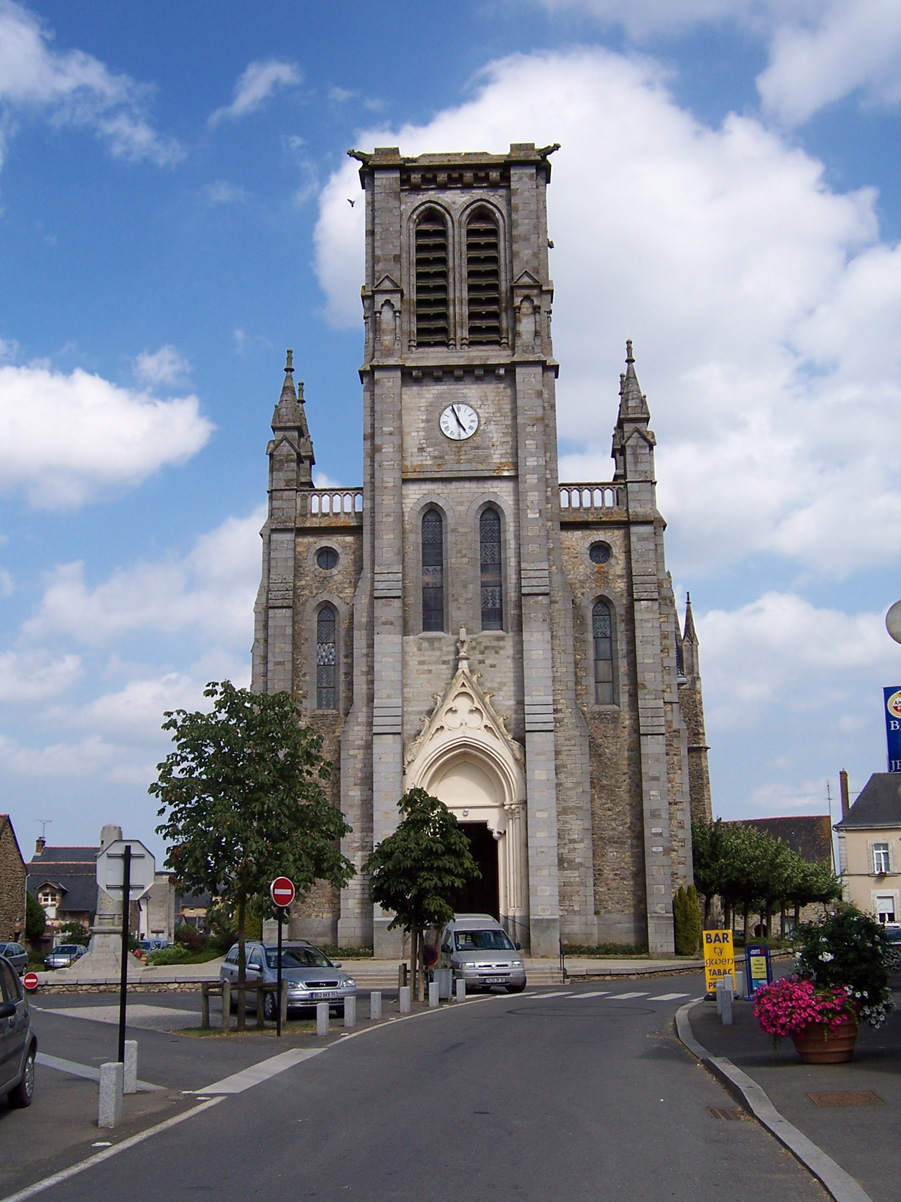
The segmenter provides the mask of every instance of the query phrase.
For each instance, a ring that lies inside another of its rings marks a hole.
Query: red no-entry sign
[[[293,883],[289,878],[282,876],[273,880],[270,886],[270,895],[275,905],[282,907],[286,907],[291,905],[295,897],[295,888]]]
[[[28,972],[23,976],[22,981],[24,988],[29,991],[37,989],[39,982],[38,975],[34,972]]]

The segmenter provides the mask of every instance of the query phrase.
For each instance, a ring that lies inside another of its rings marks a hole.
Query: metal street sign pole
[[[277,968],[276,1021],[277,1037],[281,1038],[282,1030],[282,951],[283,929],[284,907],[278,906],[277,911],[278,930],[277,945]]]
[[[131,879],[131,845],[126,843],[123,853],[122,918],[121,947],[121,963],[118,1044],[118,1061],[124,1064],[125,1052],[127,991],[127,968]]]

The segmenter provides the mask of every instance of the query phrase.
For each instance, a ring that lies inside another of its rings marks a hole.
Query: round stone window
[[[589,558],[592,563],[597,564],[602,564],[607,562],[611,556],[611,549],[610,545],[604,542],[596,542],[591,545],[589,549]]]
[[[316,560],[318,567],[324,570],[332,570],[337,566],[339,559],[338,552],[332,547],[326,546],[319,549],[316,556]]]

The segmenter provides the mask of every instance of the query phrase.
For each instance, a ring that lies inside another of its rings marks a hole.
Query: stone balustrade
[[[598,511],[623,508],[622,485],[610,482],[603,483],[568,483],[559,485],[561,512],[562,519],[569,517],[586,517]]]

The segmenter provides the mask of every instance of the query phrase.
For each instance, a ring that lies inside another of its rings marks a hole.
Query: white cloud
[[[170,634],[190,628],[201,633],[206,642],[219,646],[248,648],[252,640],[253,605],[259,582],[261,558],[259,531],[266,513],[261,509],[244,519],[230,518],[198,540],[186,557],[141,563],[119,571],[93,589],[86,585],[82,563],[62,564],[50,575],[38,613],[23,625],[23,634],[32,641],[72,638],[86,645],[110,645],[130,631],[155,631]]]
[[[19,343],[15,340],[0,339],[0,361],[8,362],[13,360],[18,356],[19,348]]]
[[[860,89],[866,102],[889,105],[901,102],[901,9],[895,0],[834,0],[817,5],[816,19],[779,22],[772,37],[769,65],[756,80],[765,108],[789,124],[801,124],[821,108]]]
[[[170,344],[162,347],[156,352],[152,353],[145,351],[138,355],[135,362],[135,377],[143,384],[150,386],[166,385],[170,386],[175,384],[191,373],[191,364]]]
[[[215,204],[222,204],[243,203],[247,198],[247,191],[242,185],[236,185],[224,180],[217,180],[204,188],[204,195],[209,202]]]
[[[209,119],[210,124],[215,124],[224,119],[237,119],[257,110],[278,88],[295,87],[302,82],[303,74],[295,63],[275,59],[252,61],[236,82],[232,104],[216,109]]]
[[[13,0],[0,0],[0,103],[7,112],[44,111],[55,124],[89,128],[107,143],[115,156],[134,161],[146,160],[169,166],[184,157],[184,152],[174,139],[161,137],[150,124],[146,111],[151,89],[122,74],[114,74],[99,60],[79,50],[55,51],[48,45],[52,37],[35,15]]]
[[[78,369],[65,376],[42,367],[0,367],[0,490],[21,487],[36,508],[59,509],[81,505],[111,487],[133,486],[166,465],[183,464],[207,442],[213,427],[200,413],[198,399],[193,395],[161,402],[145,393],[132,392]]]
[[[820,713],[833,710],[849,689],[849,678],[871,673],[887,661],[887,640],[882,613],[847,614],[837,609],[819,608],[795,594],[768,592],[752,603],[731,611],[717,610],[695,615],[701,647],[708,727],[723,730],[749,728],[776,704],[788,710]]]
[[[788,125],[804,122],[822,107],[859,91],[865,102],[892,105],[901,101],[901,11],[896,0],[535,0],[552,13],[575,13],[594,18],[603,26],[621,26],[635,40],[681,31],[700,24],[733,22],[757,35],[768,44],[769,62],[756,81],[766,110]]]
[[[469,101],[438,114],[427,125],[363,131],[358,145],[399,145],[405,155],[443,148],[503,151],[527,132],[539,145],[559,141],[548,198],[555,300],[555,352],[562,365],[558,393],[559,433],[580,449],[561,447],[561,479],[610,479],[609,447],[624,340],[632,336],[658,439],[659,498],[683,572],[711,570],[762,550],[832,575],[901,558],[901,468],[880,450],[901,440],[901,254],[880,242],[873,191],[837,192],[825,185],[822,164],[752,118],[732,116],[713,129],[676,106],[659,65],[598,49],[516,56],[490,65]],[[348,161],[325,183],[316,233],[316,267],[333,325],[358,326],[364,216],[355,163]]]
[[[81,658],[74,654],[53,655],[39,648],[27,650],[11,651],[0,654],[0,703],[22,704],[57,697],[69,690],[83,675]]]

